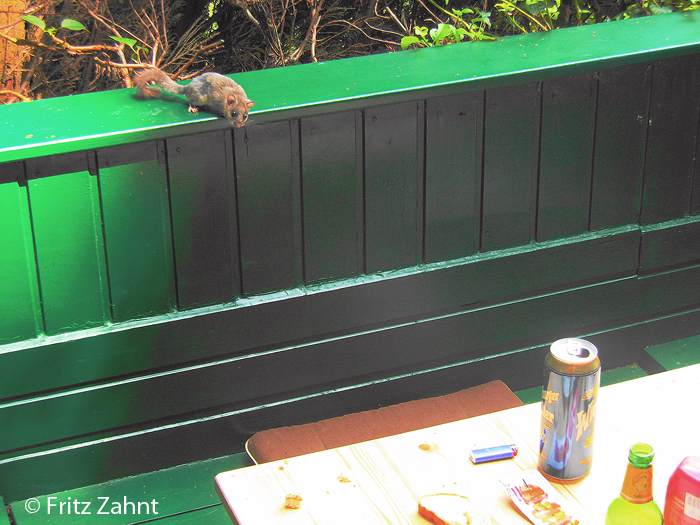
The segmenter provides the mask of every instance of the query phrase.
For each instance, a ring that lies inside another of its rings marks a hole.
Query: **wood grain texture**
[[[484,92],[476,92],[435,99],[429,99],[426,104],[425,229],[424,262],[433,262],[471,255],[477,251],[480,243],[481,191],[483,151]]]
[[[417,512],[417,502],[422,495],[445,492],[462,494],[470,498],[476,510],[475,523],[522,524],[524,519],[507,496],[499,480],[537,467],[540,403],[367,442],[219,474],[216,478],[224,504],[231,509],[240,525],[261,523],[280,524],[319,524],[372,523],[424,524]],[[695,399],[700,393],[700,364],[601,388],[597,402],[595,442],[592,471],[582,481],[567,485],[556,484],[557,498],[565,499],[567,510],[586,523],[602,523],[608,503],[619,493],[624,475],[629,446],[639,440],[652,444],[656,450],[654,496],[663,508],[667,480],[682,458],[699,452],[692,418],[687,418],[685,409],[676,399]],[[512,460],[475,465],[468,459],[468,450],[503,443],[516,443],[520,453]],[[665,409],[658,413],[654,425],[647,424],[648,405],[629,402],[640,396],[653,400]],[[303,496],[301,508],[293,511],[283,507],[284,497],[288,492]],[[672,426],[677,432],[668,433]]]
[[[641,211],[641,198],[651,81],[651,65],[642,64],[602,71],[598,74],[598,87],[591,205],[590,214],[590,228],[595,229],[621,224],[637,222]]]
[[[299,165],[293,165],[292,136],[298,134],[298,122],[281,122],[262,126],[248,126],[234,131],[240,246],[242,295],[252,295],[294,287],[300,280],[298,258],[300,254],[297,247],[301,240],[296,237],[300,218],[298,213],[300,197],[295,179],[299,177]]]
[[[482,199],[481,250],[486,251],[526,244],[535,238],[537,204],[536,200],[539,156],[541,97],[541,87],[538,82],[515,87],[508,87],[489,90],[486,96],[485,117],[483,193]]]
[[[545,240],[583,232],[588,229],[590,208],[591,175],[597,90],[597,83],[591,73],[549,80],[543,83],[542,106],[541,139],[539,158],[539,175],[537,205],[537,240]]]
[[[356,146],[358,139],[356,130],[362,114],[349,112],[301,120],[301,137],[304,268],[304,280],[308,283],[346,278],[359,274],[362,266],[361,251],[362,229],[357,217],[362,213],[363,205],[361,161],[362,157]],[[333,155],[328,155],[328,151],[333,151]]]
[[[641,219],[641,224],[650,224],[682,217],[689,213],[691,204],[693,171],[700,105],[700,56],[688,56],[654,63],[644,177],[643,209]],[[673,141],[667,142],[671,136]]]
[[[202,134],[170,139],[167,141],[168,169],[171,198],[173,243],[177,285],[178,308],[185,309],[233,300],[237,292],[232,257],[231,237],[228,199],[233,167],[228,162],[227,149],[231,148],[230,135],[220,132]]]
[[[419,103],[409,103],[400,105],[373,108],[365,112],[365,252],[366,258],[365,273],[373,273],[384,270],[409,267],[418,263],[420,255],[416,237],[420,236],[419,221],[422,214],[418,198],[422,185],[419,181],[422,172],[418,157],[418,136],[419,132],[418,119]]]
[[[94,162],[94,153],[82,152],[41,159],[34,159],[27,162],[27,183],[44,319],[44,327],[47,334],[55,334],[104,324],[110,317],[108,284],[98,183]]]
[[[170,212],[167,174],[165,169],[163,145],[151,141],[137,145],[121,146],[101,150],[98,155],[100,194],[104,220],[105,246],[109,265],[110,293],[113,320],[117,322],[165,313],[175,308],[175,283]]]
[[[34,338],[43,332],[43,315],[41,309],[34,245],[32,235],[27,188],[24,180],[24,166],[19,163],[12,166],[6,166],[3,175],[9,181],[0,185],[0,242],[2,246],[0,253],[0,266],[3,270],[3,277],[0,282],[0,344],[9,343]]]

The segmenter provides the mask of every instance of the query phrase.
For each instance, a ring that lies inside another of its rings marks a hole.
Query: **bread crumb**
[[[349,483],[352,481],[342,473],[337,478],[340,483]]]
[[[293,494],[287,494],[285,497],[285,501],[284,506],[289,509],[296,509],[300,508],[301,504],[303,498],[299,495]]]

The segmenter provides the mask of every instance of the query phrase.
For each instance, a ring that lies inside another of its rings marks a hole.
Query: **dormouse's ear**
[[[235,95],[231,94],[227,96],[227,101],[229,104],[236,105],[237,103],[237,99]]]
[[[249,100],[246,104],[247,107],[250,108],[254,106],[255,104],[255,102]]]

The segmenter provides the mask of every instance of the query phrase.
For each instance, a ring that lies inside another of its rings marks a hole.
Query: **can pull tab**
[[[584,347],[577,345],[570,345],[568,348],[568,354],[572,356],[578,357],[584,359],[588,358],[591,354],[590,350]]]

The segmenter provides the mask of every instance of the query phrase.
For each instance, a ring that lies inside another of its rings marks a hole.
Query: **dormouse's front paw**
[[[193,113],[198,113],[199,109],[196,107],[192,105],[189,105],[188,110],[188,112]]]

